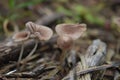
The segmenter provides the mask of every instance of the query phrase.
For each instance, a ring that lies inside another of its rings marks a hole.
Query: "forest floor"
[[[7,1],[5,0],[0,2],[0,80],[120,80],[120,1],[118,0],[82,0],[55,0],[57,1],[49,0],[29,0],[31,1],[23,0],[19,0],[17,1],[13,0]],[[33,55],[28,58],[26,58],[26,57],[34,47],[35,43],[35,41],[33,40],[29,40],[24,43],[24,46],[23,57],[19,65],[19,70],[18,67],[18,59],[21,49],[22,44],[20,43],[16,43],[12,41],[12,36],[18,32],[26,30],[25,25],[28,21],[32,21],[38,24],[42,25],[47,26],[52,29],[54,34],[50,40],[46,41],[42,41],[38,43],[38,46]],[[55,31],[56,24],[57,25],[62,23],[69,24],[69,23],[78,24],[84,23],[87,25],[87,29],[79,39],[75,41],[74,46],[74,48],[66,52],[67,56],[64,56],[66,57],[62,64],[61,65],[60,59],[63,58],[62,53],[65,52],[61,50],[56,43],[58,36]],[[60,68],[61,66],[62,65],[62,69]]]

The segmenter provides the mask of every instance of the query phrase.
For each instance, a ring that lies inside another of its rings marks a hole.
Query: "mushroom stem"
[[[17,67],[18,71],[21,70],[19,68],[21,59],[22,59],[24,48],[24,42],[22,40],[21,50],[19,56]]]
[[[21,67],[21,70],[23,70],[23,68],[24,68],[26,64],[28,59],[33,55],[36,50],[38,46],[38,40],[35,40],[35,45],[31,52],[29,54],[25,59],[23,63],[25,64]]]
[[[67,55],[67,51],[65,50],[64,49],[60,57],[60,64],[62,68],[65,64],[64,62]]]
[[[65,60],[67,56],[67,50],[63,50],[63,51],[60,57],[60,65],[57,67],[60,72],[61,76],[65,76],[61,74],[63,74],[65,70],[64,65],[65,67]]]
[[[35,45],[31,52],[29,54],[26,58],[28,58],[33,55],[37,48],[38,44],[38,40],[35,40]]]

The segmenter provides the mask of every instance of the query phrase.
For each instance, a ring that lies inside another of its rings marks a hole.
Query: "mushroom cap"
[[[58,36],[57,43],[58,47],[62,49],[63,50],[70,50],[71,49],[73,45],[73,41],[72,38],[71,38],[67,36],[60,36],[59,38]]]
[[[28,31],[21,31],[23,32],[19,32],[15,34],[12,38],[15,42],[19,42],[28,40],[30,35],[30,32]]]
[[[82,23],[84,24],[58,24],[55,28],[56,31],[59,36],[68,36],[72,38],[74,40],[78,39],[82,34],[85,30],[86,32],[86,24]]]
[[[52,29],[51,29],[48,27],[41,25],[36,24],[32,22],[27,22],[26,25],[27,29],[31,32],[31,34],[35,35],[39,40],[48,40],[52,37],[53,33]]]

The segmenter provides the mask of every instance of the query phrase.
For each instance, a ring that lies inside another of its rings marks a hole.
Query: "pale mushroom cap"
[[[85,30],[86,32],[86,24],[60,24],[56,26],[55,29],[58,35],[61,36],[68,36],[72,38],[74,40],[78,39],[82,34]]]
[[[15,42],[19,42],[28,40],[30,35],[30,32],[26,31],[22,31],[24,32],[19,32],[15,34],[12,38]]]
[[[70,37],[66,36],[60,36],[59,38],[58,36],[57,43],[58,47],[62,49],[63,50],[70,50],[71,49],[73,45],[73,41]]]
[[[48,40],[52,37],[53,33],[53,31],[49,28],[44,26],[40,26],[38,29],[38,31],[37,29],[35,33],[34,33],[38,38],[40,40]]]
[[[26,26],[30,32],[36,36],[39,40],[48,40],[52,37],[53,33],[52,29],[51,29],[48,27],[41,25],[36,24],[32,22],[28,22],[27,24],[26,22]]]

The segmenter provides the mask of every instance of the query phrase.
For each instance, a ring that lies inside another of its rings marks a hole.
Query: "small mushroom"
[[[19,71],[19,65],[22,58],[23,53],[24,49],[24,42],[29,39],[30,33],[31,32],[25,31],[21,31],[23,32],[19,32],[15,34],[12,38],[14,42],[21,43],[22,44],[20,54],[18,61],[18,65],[17,66]]]
[[[46,41],[50,39],[52,37],[53,33],[52,29],[51,29],[48,27],[41,25],[36,24],[30,21],[26,23],[26,27],[28,30],[29,32],[30,30],[31,35],[30,33],[30,38],[34,39],[36,42],[35,46],[28,56],[27,57],[27,58],[31,56],[35,51],[37,47],[38,43],[38,41]]]
[[[41,25],[36,24],[32,22],[27,22],[26,24],[26,28],[31,32],[32,36],[30,37],[35,37],[39,39],[40,40],[45,40],[45,41],[50,39],[52,37],[53,33],[53,31],[48,27]]]
[[[28,31],[22,31],[24,32],[19,32],[15,34],[12,38],[14,41],[15,42],[20,42],[28,40],[29,36],[30,36],[30,32]]]
[[[86,32],[86,24],[82,23],[84,24],[60,24],[55,27],[55,29],[56,31],[59,36],[64,36],[62,35],[70,37],[74,40],[78,39],[82,34],[85,30]]]
[[[73,40],[69,37],[65,36],[60,36],[59,38],[58,36],[57,43],[58,47],[62,49],[63,50],[70,50],[71,49],[73,44]]]
[[[80,39],[80,36],[84,33],[82,32],[86,31],[86,24],[60,24],[55,27],[56,32],[59,36],[57,40],[57,44],[60,49],[62,49],[63,52],[62,52],[60,60],[60,64],[63,64],[65,59],[67,56],[66,52],[72,49],[75,39],[76,41],[79,37]]]

